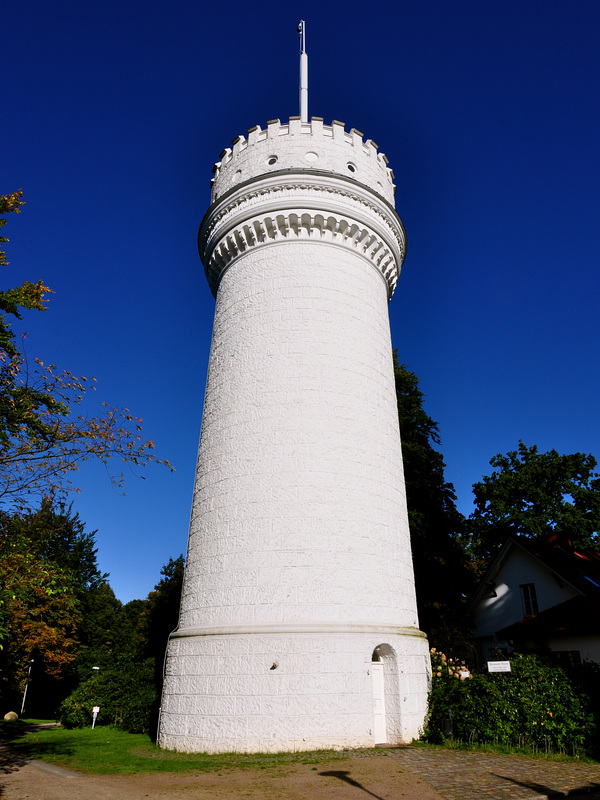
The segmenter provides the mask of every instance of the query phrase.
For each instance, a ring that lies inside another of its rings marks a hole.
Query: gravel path
[[[574,800],[600,800],[600,765],[555,762],[541,759],[427,748],[383,748],[380,754],[360,756],[321,764],[316,768],[306,764],[281,765],[264,769],[225,770],[221,773],[194,773],[186,774],[150,773],[128,776],[84,775],[39,762],[24,762],[5,748],[0,750],[0,800],[165,800],[241,800],[369,800],[545,800],[549,798],[568,797]]]

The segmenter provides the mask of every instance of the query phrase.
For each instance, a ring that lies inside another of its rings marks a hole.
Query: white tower
[[[263,751],[370,746],[377,742],[401,743],[418,736],[425,714],[429,672],[428,641],[418,628],[387,305],[395,288],[405,251],[405,230],[394,208],[393,174],[373,141],[335,121],[328,127],[316,116],[309,123],[293,116],[286,125],[274,120],[237,138],[215,166],[211,205],[200,227],[199,249],[216,305],[179,628],[169,641],[159,734],[161,746],[187,752]]]

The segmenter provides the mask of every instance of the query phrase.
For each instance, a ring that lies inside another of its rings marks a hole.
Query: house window
[[[548,654],[552,660],[560,666],[567,668],[577,666],[581,664],[581,656],[580,651],[572,650],[574,651],[553,651]]]
[[[524,584],[520,586],[524,610],[526,618],[538,614],[538,605],[534,582],[528,584]]]

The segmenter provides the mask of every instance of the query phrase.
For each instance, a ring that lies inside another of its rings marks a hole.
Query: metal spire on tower
[[[300,20],[297,31],[300,42],[300,112],[301,122],[308,122],[308,57],[306,51],[306,37],[305,32],[306,28],[306,24],[304,20]]]

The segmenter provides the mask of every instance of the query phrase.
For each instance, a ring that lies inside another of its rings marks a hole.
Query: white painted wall
[[[181,619],[181,627],[243,622],[324,621],[374,622],[417,627],[417,621],[392,365],[386,286],[380,274],[366,264],[361,256],[323,242],[281,242],[249,252],[226,272],[219,288],[197,473]]]
[[[309,632],[265,633],[256,628],[252,634],[180,636],[170,641],[160,726],[160,745],[183,752],[269,752],[368,746],[374,744],[374,720],[370,654],[382,641],[376,633],[328,632],[324,629]],[[400,633],[388,635],[385,641],[394,652],[401,668],[391,675],[395,711],[388,711],[388,740],[392,743],[410,740],[420,732],[427,695],[427,684],[419,677],[428,671],[429,657],[426,638]]]
[[[393,173],[384,154],[378,151],[377,144],[370,140],[363,141],[363,134],[355,129],[345,131],[344,123],[335,121],[330,125],[324,125],[322,118],[314,117],[307,123],[301,123],[300,117],[292,117],[286,124],[276,120],[270,121],[265,130],[257,125],[248,131],[247,136],[237,136],[231,147],[224,150],[220,161],[216,164],[213,185],[213,202],[238,184],[262,174],[268,174],[284,169],[303,170],[316,169],[338,174],[363,184],[393,205],[395,188],[393,182]]]
[[[568,636],[557,638],[552,638],[548,640],[548,648],[552,651],[578,651],[582,661],[592,661],[600,664],[600,637],[596,636]]]
[[[474,611],[475,629],[475,637],[490,636],[496,631],[521,620],[525,615],[519,587],[523,584],[535,583],[539,611],[555,606],[579,594],[576,590],[563,582],[562,588],[546,567],[533,556],[519,547],[514,547],[503,564],[498,574],[494,575],[496,597],[487,597],[482,600]]]

